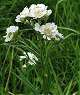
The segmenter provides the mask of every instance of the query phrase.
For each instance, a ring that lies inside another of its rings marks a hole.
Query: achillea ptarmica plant
[[[29,59],[28,63],[32,65],[36,64],[36,61],[38,61],[38,59],[33,53],[29,52],[27,53],[29,58]]]
[[[52,12],[52,10],[47,10],[48,6],[46,6],[43,4],[39,4],[35,5],[37,4],[33,4],[29,7],[31,8],[28,8],[27,5],[19,15],[17,15],[15,20],[16,22],[20,22],[24,21],[25,18],[29,17],[35,19],[41,18],[45,16],[49,16]]]
[[[18,31],[19,27],[17,26],[11,26],[6,29],[6,34],[7,32],[6,36],[2,36],[5,38],[5,42],[7,42],[11,41],[14,35],[14,33]]]
[[[46,18],[50,16],[52,12],[52,11],[50,8],[48,11],[48,6],[47,6],[43,4],[32,4],[28,9],[27,5],[18,16],[17,14],[15,21],[17,22],[21,22],[25,24],[27,24],[28,23],[31,27],[32,29],[30,30],[34,29],[33,30],[35,29],[35,31],[39,31],[43,36],[44,39],[51,40],[52,39],[59,40],[65,38],[62,36],[64,35],[58,32],[57,24],[56,26],[54,22],[51,23],[51,22],[48,23]],[[18,26],[9,26],[11,27],[7,28],[7,33],[6,31],[7,35],[3,37],[7,38],[5,40],[5,42],[6,42],[10,41],[13,37],[14,36],[14,32],[18,31]],[[43,23],[43,18],[45,23],[44,25]],[[23,56],[22,58],[24,58]]]
[[[61,37],[63,40],[63,34],[59,33],[57,27],[58,26],[54,24],[56,23],[51,22],[53,23],[46,23],[45,25],[41,25],[41,27],[37,22],[35,25],[35,30],[40,32],[43,36],[44,39],[51,40],[53,38],[56,40],[60,40]]]
[[[19,60],[21,61],[25,59],[29,60],[28,61],[27,63],[31,65],[35,65],[37,63],[35,62],[39,60],[38,59],[33,53],[29,52],[28,51],[26,55],[26,52],[24,52],[22,56],[21,55]]]
[[[52,10],[47,10],[48,6],[46,6],[43,4],[36,4],[38,5],[32,4],[29,9],[29,16],[35,19],[40,18],[46,15],[49,16],[52,12]]]

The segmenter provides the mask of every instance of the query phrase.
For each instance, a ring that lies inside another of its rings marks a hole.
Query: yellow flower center
[[[48,26],[47,25],[44,29],[44,34],[48,36],[51,36],[52,35],[51,31],[52,31],[50,27]]]

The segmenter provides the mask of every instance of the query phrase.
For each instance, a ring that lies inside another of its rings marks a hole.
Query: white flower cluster
[[[35,5],[37,4],[32,4],[28,9],[27,5],[20,14],[16,16],[16,17],[15,21],[18,22],[24,22],[24,24],[26,20],[27,21],[30,23],[34,30],[35,29],[37,31],[38,31],[42,34],[44,39],[51,40],[51,39],[60,40],[60,38],[63,39],[63,34],[59,33],[57,28],[57,24],[56,26],[54,22],[50,23],[46,23],[45,25],[41,25],[41,22],[42,20],[38,18],[40,18],[44,17],[44,21],[47,15],[48,17],[52,12],[52,10],[48,10],[48,6],[46,6],[43,4],[39,4]],[[9,29],[8,27],[6,32],[7,34],[8,35],[4,36],[6,38],[5,41],[6,42],[10,41],[13,37],[14,36],[14,32],[18,31],[18,26],[10,26]],[[29,18],[30,18],[29,21],[26,19]],[[37,19],[39,20],[34,20]],[[40,22],[40,23],[36,23],[39,22]]]
[[[16,17],[15,21],[17,22],[21,22],[25,23],[26,25],[25,21],[26,22],[28,21],[30,25],[31,25],[34,30],[40,32],[40,34],[42,34],[44,39],[51,40],[51,39],[60,40],[60,38],[63,39],[63,37],[64,39],[63,34],[59,33],[58,31],[57,24],[56,26],[54,22],[50,23],[47,23],[47,17],[51,15],[52,11],[53,10],[48,10],[48,6],[46,6],[43,4],[39,4],[35,5],[37,4],[32,4],[28,9],[27,5],[20,14],[16,16]],[[24,60],[22,59],[27,59],[28,63],[31,65],[37,64],[35,63],[39,60],[38,59],[33,53],[29,52],[28,51],[27,55],[25,51],[23,54],[24,55],[19,57],[20,61]],[[6,34],[7,32],[6,36],[2,36],[5,38],[5,42],[8,42],[12,40],[14,36],[15,32],[16,32],[20,29],[19,28],[18,26],[11,26],[6,29]],[[21,67],[25,68],[26,66],[26,64],[25,64]],[[46,24],[44,24],[44,23],[46,20]],[[43,24],[42,23],[43,20]]]
[[[41,32],[39,33],[43,34],[43,38],[49,40],[51,40],[53,38],[56,40],[61,40],[59,39],[64,37],[63,36],[62,34],[58,32],[57,25],[54,24],[56,23],[45,23],[47,24],[40,26],[37,22],[35,25],[35,30]]]
[[[39,60],[38,59],[33,53],[29,52],[28,53],[27,52],[29,59],[28,63],[32,65],[35,64],[37,63],[35,62]]]
[[[39,60],[38,59],[33,53],[29,52],[28,51],[27,55],[25,51],[23,54],[23,56],[20,56],[20,61],[22,61],[24,59],[28,59],[29,57],[28,63],[31,65],[33,65],[37,63],[35,62]],[[24,64],[24,66],[25,66],[25,65]]]
[[[6,36],[2,36],[5,38],[5,42],[7,42],[11,40],[12,40],[13,37],[15,32],[17,32],[19,28],[18,26],[11,26],[6,29],[6,34],[7,32]]]
[[[17,15],[15,20],[16,22],[20,22],[24,20],[26,17],[30,17],[34,19],[41,18],[45,16],[49,16],[52,12],[52,10],[47,10],[48,6],[46,6],[43,4],[36,4],[38,5],[33,4],[29,7],[31,8],[28,8],[27,5],[19,15]]]

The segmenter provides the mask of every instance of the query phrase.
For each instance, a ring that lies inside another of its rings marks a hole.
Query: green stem
[[[44,95],[48,95],[49,91],[49,86],[48,79],[49,81],[48,72],[49,74],[48,69],[48,64],[47,60],[48,56],[48,49],[47,51],[48,47],[48,43],[49,42],[45,41],[45,55],[44,62],[43,67],[44,65],[44,69],[43,72],[44,70],[43,74],[44,72],[43,81],[44,93]]]
[[[14,49],[12,47],[12,51],[10,63],[10,68],[7,81],[6,83],[5,90],[6,91],[8,87],[10,77],[12,68],[12,64],[13,56]]]
[[[7,58],[10,48],[10,47],[9,45],[5,58],[3,62],[3,67],[2,65],[1,72],[3,70],[5,62]]]
[[[21,31],[29,31],[34,29],[21,29],[23,30],[18,30]]]

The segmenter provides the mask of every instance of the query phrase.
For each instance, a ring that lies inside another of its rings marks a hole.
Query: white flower
[[[52,11],[53,10],[48,10],[47,12],[47,16],[51,15]]]
[[[17,22],[21,22],[21,16],[19,15],[17,15],[15,21]]]
[[[26,64],[25,64],[21,66],[23,67],[21,68],[26,68]]]
[[[49,15],[53,12],[51,10],[47,10],[48,7],[43,4],[36,4],[38,5],[32,4],[29,9],[29,16],[34,18],[35,19],[40,18],[46,15],[50,16]]]
[[[21,17],[24,18],[28,16],[29,14],[29,10],[27,6],[26,6],[20,14]]]
[[[45,39],[48,38],[46,39],[51,40],[53,38],[57,40],[60,40],[58,39],[63,38],[63,34],[59,33],[57,29],[57,25],[54,24],[56,23],[45,23],[47,24],[40,26],[37,22],[35,25],[35,30],[38,31],[42,34],[43,34],[43,38]]]
[[[6,34],[7,32],[6,36],[2,36],[5,38],[5,42],[11,41],[13,37],[15,32],[18,31],[19,27],[17,26],[11,26],[6,29]]]
[[[35,25],[35,29],[36,31],[40,31],[40,27],[41,28],[39,24],[37,22]]]
[[[24,55],[19,57],[21,58],[18,60],[23,61],[21,60],[26,59],[26,56]]]
[[[31,65],[33,65],[37,63],[35,62],[39,60],[38,59],[33,53],[29,52],[26,54],[26,52],[23,52],[23,56],[20,56],[19,59],[21,61],[25,59],[28,59],[28,63]],[[29,60],[28,58],[29,56]]]
[[[23,54],[26,56],[27,56],[26,52],[24,50]]]
[[[15,20],[16,22],[20,22],[26,18],[27,17],[32,17],[34,19],[40,18],[46,15],[47,16],[49,16],[52,12],[52,10],[47,10],[48,6],[46,6],[43,4],[36,4],[38,5],[33,4],[29,7],[31,8],[28,8],[27,5],[19,15],[17,15]]]
[[[24,56],[19,56],[19,60],[21,61],[27,58],[28,58],[26,52],[24,50],[23,55]]]
[[[25,19],[25,18],[29,16],[29,10],[27,6],[23,9],[23,11],[18,15],[17,15],[15,20],[16,22],[20,22]]]
[[[77,95],[77,92],[76,92],[71,95]]]
[[[29,63],[31,65],[33,65],[37,63],[35,62],[39,60],[38,59],[33,53],[29,52],[27,53],[29,58],[28,64]]]
[[[6,32],[14,32],[18,31],[19,27],[18,29],[18,26],[12,26],[8,27]]]

